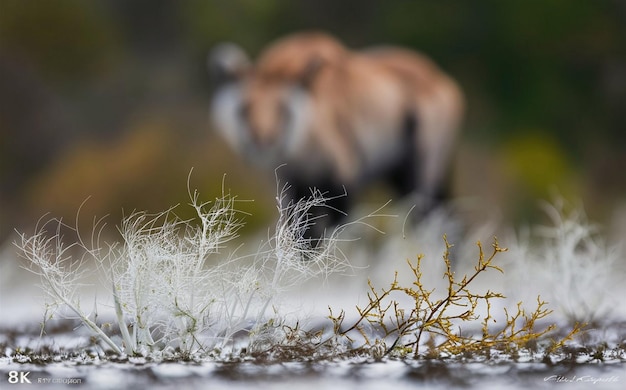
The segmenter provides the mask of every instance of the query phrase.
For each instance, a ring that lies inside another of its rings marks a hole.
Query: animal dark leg
[[[415,149],[416,141],[416,136],[418,129],[418,121],[415,113],[407,113],[402,123],[403,131],[403,136],[401,142],[401,148],[397,152],[399,157],[394,165],[390,169],[387,177],[390,184],[399,196],[403,198],[414,193],[418,190],[420,178],[419,175],[419,155]]]
[[[421,173],[424,166],[424,151],[420,151],[418,142],[419,122],[415,113],[407,113],[403,123],[403,135],[402,148],[398,152],[401,157],[398,159],[396,164],[392,166],[387,177],[389,182],[395,190],[398,195],[403,198],[410,197],[415,206],[412,212],[412,219],[416,222],[422,219],[431,211],[439,206],[441,202],[447,199],[447,186],[439,186],[436,188],[427,188],[424,184],[424,178]]]
[[[302,201],[313,201],[314,203],[307,211],[307,217],[309,225],[304,233],[304,238],[311,241],[311,247],[317,247],[327,234],[327,230],[335,227],[343,220],[350,205],[345,189],[329,180],[317,181],[315,185],[293,177],[288,183],[289,187],[287,195],[287,201],[295,202]]]

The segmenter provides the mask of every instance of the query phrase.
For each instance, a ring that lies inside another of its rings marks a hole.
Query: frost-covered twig
[[[314,247],[304,233],[316,221],[308,218],[311,207],[323,207],[328,199],[316,191],[310,198],[287,204],[282,201],[283,191],[279,195],[278,220],[274,235],[260,247],[255,255],[247,257],[227,257],[220,253],[236,236],[243,223],[236,205],[237,199],[224,192],[213,202],[200,202],[198,193],[189,191],[191,206],[198,214],[194,220],[181,220],[172,208],[157,214],[136,212],[124,218],[119,229],[123,241],[102,247],[100,243],[101,221],[96,222],[92,236],[85,239],[76,231],[78,239],[68,247],[64,246],[60,228],[49,239],[43,226],[31,237],[22,234],[19,246],[30,263],[31,270],[41,276],[44,290],[56,306],[64,305],[70,308],[87,327],[116,353],[149,355],[173,347],[188,355],[201,351],[226,347],[240,331],[248,331],[252,337],[266,337],[262,334],[274,320],[267,315],[280,294],[308,279],[347,269],[350,264],[337,246],[340,234],[347,225],[338,227]],[[110,289],[116,319],[122,338],[122,343],[115,343],[80,307],[77,290],[82,280],[84,263],[87,258],[95,259],[93,272],[100,270],[105,279],[104,286]],[[77,262],[69,256],[69,248],[83,253]]]
[[[549,219],[549,224],[536,227],[511,250],[515,258],[511,265],[515,269],[510,274],[522,287],[532,285],[571,322],[590,322],[607,317],[621,292],[616,290],[625,276],[623,266],[620,262],[622,258],[618,247],[609,245],[600,234],[599,227],[589,222],[581,206],[571,207],[562,199],[557,199],[551,203],[545,202],[542,206]]]
[[[313,190],[310,197],[294,201],[286,201],[287,185],[278,192],[277,200],[278,218],[274,232],[267,241],[261,244],[258,251],[249,260],[249,265],[240,265],[241,259],[232,260],[230,266],[237,265],[234,278],[230,279],[229,292],[230,299],[223,301],[228,310],[222,310],[225,314],[225,342],[231,339],[231,335],[246,328],[251,330],[251,336],[256,339],[267,337],[266,331],[272,331],[267,323],[280,323],[280,319],[264,319],[267,311],[281,294],[300,285],[305,281],[316,278],[325,279],[330,273],[343,272],[350,268],[349,262],[338,246],[340,235],[348,225],[342,225],[333,229],[328,235],[318,239],[312,239],[307,236],[307,232],[317,221],[311,212],[313,208],[326,207],[329,199],[319,191]]]
[[[29,237],[23,233],[19,233],[20,240],[17,244],[22,250],[23,256],[30,261],[29,265],[26,269],[40,276],[41,282],[40,286],[48,298],[52,301],[51,306],[65,305],[86,326],[103,340],[116,353],[121,354],[122,350],[90,319],[88,314],[81,308],[78,288],[82,286],[82,278],[85,272],[83,260],[75,261],[70,254],[74,247],[79,247],[79,243],[67,246],[63,244],[61,229],[66,226],[59,220],[52,219],[41,226],[37,226],[35,235]],[[45,228],[50,223],[56,224],[56,229],[53,235],[49,236]]]
[[[122,252],[111,257],[115,295],[119,294],[119,299],[135,332],[137,345],[151,350],[156,345],[152,335],[157,332],[164,335],[162,340],[166,345],[176,343],[183,351],[190,352],[203,348],[198,342],[198,335],[214,323],[208,318],[215,303],[222,269],[218,266],[209,267],[209,260],[229,241],[235,238],[242,224],[235,206],[235,198],[225,194],[211,205],[198,202],[198,195],[195,191],[191,196],[191,205],[197,213],[197,221],[185,221],[178,218],[171,210],[152,216],[145,213],[135,213],[125,219],[120,229],[124,244]]]

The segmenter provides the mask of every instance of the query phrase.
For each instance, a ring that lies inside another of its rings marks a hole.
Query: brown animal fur
[[[213,111],[216,126],[236,150],[246,158],[259,161],[272,171],[282,164],[287,164],[284,177],[295,185],[294,197],[305,196],[309,187],[335,190],[343,186],[350,192],[357,191],[374,179],[389,177],[402,195],[413,194],[424,203],[424,208],[431,206],[443,184],[463,113],[463,99],[458,85],[425,56],[405,49],[385,47],[363,51],[350,51],[333,38],[323,33],[303,33],[289,36],[278,41],[261,54],[254,66],[239,63],[231,69],[229,82],[218,89],[214,98]],[[234,58],[246,58],[234,47],[222,48],[222,58],[227,52]],[[219,63],[221,56],[215,53],[210,61]]]

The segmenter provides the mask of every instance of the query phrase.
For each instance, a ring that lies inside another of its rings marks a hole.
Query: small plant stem
[[[121,355],[123,353],[121,349],[92,321],[72,302],[67,299],[47,278],[45,278],[54,296],[67,306],[67,307],[77,315],[84,324],[94,332],[108,345],[117,353]]]
[[[134,354],[137,349],[136,341],[137,341],[136,337],[132,339],[129,332],[124,320],[123,313],[118,293],[112,276],[112,288],[115,307],[115,311],[118,324],[120,330],[127,346]]]
[[[496,245],[494,251],[487,261],[483,261],[483,254],[482,247],[479,242],[478,244],[480,251],[479,265],[476,267],[475,272],[472,276],[467,279],[465,279],[463,283],[459,284],[457,289],[452,288],[453,284],[452,274],[448,268],[448,277],[451,283],[450,286],[448,296],[442,300],[431,309],[429,315],[423,322],[416,337],[414,356],[416,359],[419,355],[419,344],[422,334],[442,307],[446,308],[451,302],[452,298],[456,297],[458,293],[465,290],[470,283],[482,272],[489,268],[491,262],[495,256],[500,250]],[[447,260],[447,256],[449,245],[446,240],[446,255],[444,256]],[[449,267],[449,261],[446,260],[446,263]]]
[[[387,296],[390,291],[385,291],[379,298],[374,301],[369,303],[368,307],[361,313],[359,318],[352,326],[345,330],[339,333],[342,335],[346,335],[353,330],[357,328],[360,323],[365,319],[370,312],[380,305],[383,299],[387,297]]]

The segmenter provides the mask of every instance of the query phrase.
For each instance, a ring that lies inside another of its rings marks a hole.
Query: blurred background
[[[551,190],[573,200],[582,200],[591,219],[611,224],[615,212],[626,205],[626,2],[621,0],[431,1],[238,0],[224,1],[111,0],[107,1],[58,0],[42,1],[0,0],[0,243],[14,240],[13,229],[28,230],[45,212],[73,223],[82,202],[81,223],[91,227],[94,217],[106,216],[112,227],[133,210],[157,212],[188,201],[187,182],[191,168],[190,188],[197,188],[208,201],[222,192],[222,185],[240,198],[256,200],[239,207],[254,215],[247,219],[250,231],[265,226],[274,218],[275,183],[239,160],[210,128],[207,114],[212,89],[206,69],[206,56],[212,45],[225,40],[236,42],[255,55],[274,39],[299,30],[320,29],[335,35],[353,49],[379,44],[403,45],[426,53],[461,84],[468,100],[468,112],[455,165],[452,188],[455,197],[475,199],[497,210],[510,223],[533,221],[539,214],[537,199],[550,199]],[[176,209],[181,216],[191,216],[191,208]]]

